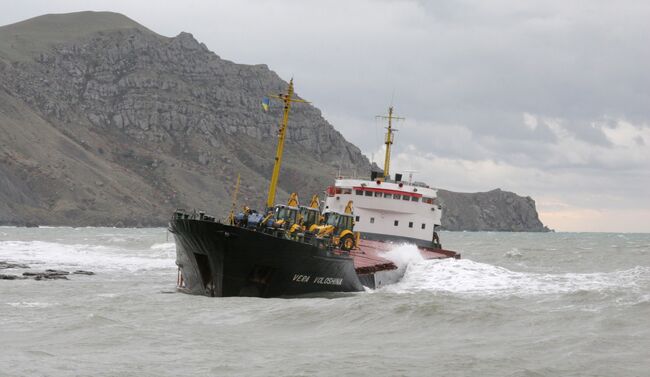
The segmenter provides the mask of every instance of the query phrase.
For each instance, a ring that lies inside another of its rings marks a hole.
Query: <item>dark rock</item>
[[[22,273],[22,276],[18,275],[10,275],[0,274],[0,280],[9,280],[26,279],[31,278],[35,280],[50,280],[59,279],[68,280],[68,275],[70,275],[70,272],[61,270],[48,269],[43,272],[37,272],[31,271]],[[30,267],[22,264],[12,264],[5,262],[0,262],[0,268],[28,268]],[[71,274],[84,275],[94,275],[95,273],[91,271],[80,270],[76,270]],[[10,267],[3,267],[8,266]]]
[[[49,269],[44,272],[27,272],[23,273],[23,276],[33,278],[36,280],[48,280],[61,279],[68,280],[69,272],[65,271],[55,270]]]
[[[73,272],[73,274],[86,275],[95,275],[95,273],[91,271],[79,270],[77,270]]]
[[[45,274],[38,275],[33,278],[38,281],[43,280],[69,280],[67,276],[63,275],[55,274],[51,274],[43,273]]]
[[[12,275],[0,274],[0,280],[20,280],[27,279],[27,277],[16,275]]]
[[[30,268],[28,265],[19,263],[11,263],[3,261],[0,261],[0,269],[4,269],[17,268],[25,269]]]
[[[44,271],[46,272],[46,273],[54,275],[67,275],[71,273],[67,271],[48,269]]]

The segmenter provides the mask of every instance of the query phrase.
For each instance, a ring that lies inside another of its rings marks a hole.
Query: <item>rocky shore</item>
[[[47,269],[44,271],[27,271],[20,274],[0,274],[0,280],[22,280],[26,279],[41,280],[69,280],[68,275],[94,275],[94,271],[76,270],[72,272],[60,270]],[[0,270],[30,269],[29,265],[21,263],[12,263],[5,261],[0,261]]]

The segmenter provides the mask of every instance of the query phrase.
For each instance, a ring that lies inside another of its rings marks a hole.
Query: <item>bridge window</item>
[[[348,188],[344,188],[343,190],[342,188],[342,194],[351,194],[352,190],[353,189]]]
[[[433,198],[423,197],[422,200],[424,203],[429,204],[433,204]]]
[[[409,222],[409,228],[413,228],[413,222]]]
[[[376,197],[381,197],[382,195],[382,193],[380,192],[375,192],[374,195]]]
[[[394,194],[393,199],[399,200],[400,198],[401,200],[401,195],[397,194]]]
[[[365,194],[365,196],[371,196],[374,194],[370,191],[366,191]]]
[[[394,226],[398,226],[399,222],[400,221],[396,220],[394,222]]]
[[[425,223],[422,223],[421,228],[421,229],[425,229]]]
[[[355,194],[358,195],[363,195],[363,194],[362,190],[355,190]]]
[[[385,192],[384,197],[389,199],[392,198],[392,194],[386,193]]]
[[[416,202],[420,201],[419,200],[419,198],[415,196],[412,196],[411,199],[411,201]]]
[[[407,201],[411,200],[410,199],[408,195],[404,195],[402,198],[403,200]]]
[[[370,223],[374,223],[375,220],[374,217],[371,217],[370,219]]]

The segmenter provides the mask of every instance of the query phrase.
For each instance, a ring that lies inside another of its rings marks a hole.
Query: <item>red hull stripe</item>
[[[422,194],[411,192],[401,191],[397,190],[383,189],[378,188],[360,187],[355,187],[352,189],[357,190],[359,190],[375,192],[379,192],[387,194],[396,194],[420,198]]]

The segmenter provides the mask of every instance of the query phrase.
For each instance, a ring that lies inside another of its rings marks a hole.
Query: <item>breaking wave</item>
[[[411,244],[399,244],[389,251],[382,254],[382,256],[388,259],[400,267],[415,263],[420,263],[425,261],[418,249],[415,245]]]
[[[175,258],[175,244],[172,242],[165,243],[159,243],[153,244],[149,249],[154,252],[153,255],[160,257]]]
[[[562,294],[586,291],[597,291],[646,288],[650,280],[650,267],[639,266],[629,269],[611,272],[547,274],[543,273],[517,272],[501,267],[465,259],[423,260],[413,245],[402,245],[387,253],[386,257],[399,264],[407,264],[404,277],[397,283],[381,289],[396,293],[412,293],[426,291],[441,293],[480,295],[517,295]]]
[[[173,244],[153,244],[149,250],[132,250],[109,246],[80,244],[65,244],[53,242],[35,241],[1,241],[0,246],[0,260],[29,264],[32,268],[79,269],[84,269],[96,271],[100,270],[118,270],[130,272],[175,268],[173,249]]]

